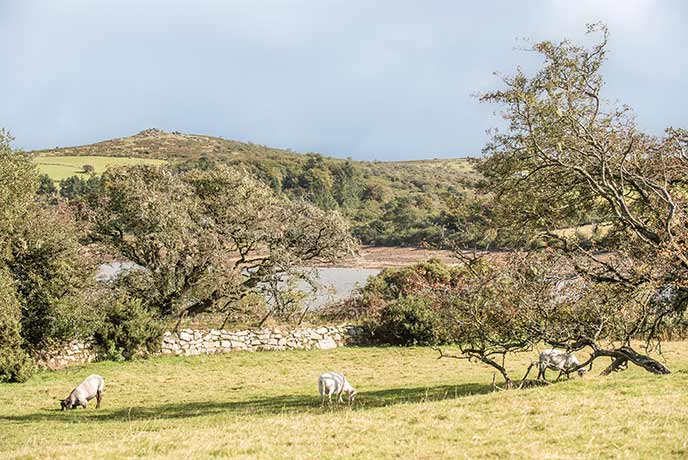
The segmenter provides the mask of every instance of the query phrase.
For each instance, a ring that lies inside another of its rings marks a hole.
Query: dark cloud
[[[513,50],[518,37],[537,39],[582,38],[585,22],[607,21],[612,33],[610,62],[606,68],[609,95],[635,106],[642,127],[654,133],[669,125],[685,125],[683,111],[687,101],[685,50],[688,43],[688,9],[683,2],[603,1],[572,2],[338,1],[113,1],[63,0],[56,2],[5,0],[0,1],[0,58],[4,70],[0,74],[0,123],[17,137],[16,145],[29,149],[80,144],[131,134],[148,127],[208,134],[288,148],[356,158],[383,160],[477,155],[485,141],[485,130],[499,122],[492,107],[481,106],[471,94],[499,86],[493,71],[509,71],[519,64],[533,66],[534,55]]]

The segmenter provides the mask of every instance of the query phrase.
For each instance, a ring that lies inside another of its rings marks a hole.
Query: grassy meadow
[[[119,363],[105,362],[40,373],[24,384],[0,384],[0,451],[3,459],[237,458],[260,459],[502,458],[595,459],[686,458],[688,454],[688,343],[667,343],[665,356],[674,374],[658,377],[634,368],[605,378],[593,375],[530,390],[491,392],[491,371],[484,366],[451,359],[437,360],[435,352],[427,348],[341,348],[336,350],[247,353],[189,357],[163,357],[142,361]],[[325,370],[342,370],[360,393],[354,407],[319,407],[316,379]],[[102,408],[60,412],[57,399],[65,397],[74,385],[93,372],[105,376],[106,384]],[[519,356],[515,364],[520,375],[534,354]]]
[[[75,175],[85,174],[83,170],[83,165],[90,165],[94,167],[94,173],[99,174],[109,167],[125,166],[136,164],[162,164],[167,162],[165,160],[124,157],[92,156],[39,156],[33,158],[40,174],[46,174],[55,181],[59,181]]]

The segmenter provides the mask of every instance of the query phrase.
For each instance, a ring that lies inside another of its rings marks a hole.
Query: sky
[[[500,124],[496,106],[481,104],[475,95],[501,86],[495,71],[510,74],[519,65],[535,70],[539,62],[535,54],[521,51],[525,39],[536,41],[569,39],[586,43],[585,23],[604,21],[610,29],[609,58],[603,72],[607,82],[603,95],[634,107],[641,129],[659,135],[666,126],[685,127],[688,98],[688,2],[636,0],[523,1],[347,0],[192,0],[0,0],[0,124],[16,138],[12,146],[28,150],[85,144],[130,135],[147,128],[217,136],[306,152],[364,160],[397,160],[478,156],[487,139],[487,130]]]

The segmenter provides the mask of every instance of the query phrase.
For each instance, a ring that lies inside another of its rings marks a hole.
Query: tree
[[[78,200],[92,193],[95,189],[99,187],[101,179],[95,175],[91,175],[86,179],[75,175],[67,178],[60,181],[60,195],[67,200]]]
[[[10,146],[12,138],[5,130],[0,129],[0,254],[6,253],[6,246],[9,242],[15,226],[25,218],[27,212],[32,206],[36,189],[38,185],[38,180],[34,167],[28,159],[21,154],[13,152]]]
[[[83,332],[87,318],[83,313],[81,291],[91,277],[90,267],[80,256],[76,233],[68,214],[60,214],[36,199],[39,179],[34,165],[26,155],[11,149],[10,138],[5,131],[0,131],[0,380],[24,380],[31,372],[30,356],[32,352],[49,345],[63,342]]]
[[[580,298],[582,304],[594,304],[602,299],[613,300],[614,310],[605,313],[607,328],[610,321],[616,324],[614,356],[663,372],[654,360],[636,353],[631,347],[631,339],[644,339],[647,345],[659,345],[662,331],[667,325],[681,320],[688,304],[688,193],[688,131],[669,128],[661,138],[639,132],[630,107],[612,105],[602,97],[603,81],[600,70],[606,58],[607,32],[605,26],[593,25],[588,31],[602,33],[602,41],[588,49],[566,41],[537,43],[532,48],[544,58],[543,68],[530,78],[521,71],[503,78],[505,89],[484,94],[481,100],[504,106],[503,116],[509,125],[505,132],[495,132],[485,150],[486,158],[478,167],[487,180],[486,187],[495,193],[498,214],[503,225],[528,236],[543,235],[549,238],[548,244],[565,255],[580,277],[591,284]],[[607,232],[604,245],[585,248],[560,229],[588,223],[592,213]],[[573,334],[560,342],[575,348],[584,344],[597,347],[589,329],[593,322],[576,326],[587,330],[585,334]]]
[[[52,178],[46,174],[39,175],[39,185],[37,193],[51,197],[55,196],[58,192],[57,188]]]
[[[21,333],[21,307],[17,298],[13,279],[4,268],[0,273],[0,382],[13,381],[23,382],[31,375],[33,364],[24,347],[24,340]]]
[[[442,310],[451,343],[457,347],[460,355],[445,354],[439,347],[440,356],[478,361],[493,367],[504,379],[506,388],[512,388],[514,381],[508,370],[506,359],[514,353],[532,351],[535,345],[543,341],[543,320],[540,309],[551,309],[554,294],[550,280],[552,264],[550,259],[537,254],[530,255],[515,253],[500,261],[491,261],[484,257],[463,257],[464,266],[451,289],[446,292]]]
[[[275,195],[269,187],[251,177],[243,171],[222,166],[213,169],[176,172],[166,167],[136,166],[107,171],[103,176],[102,188],[91,197],[92,215],[94,237],[106,243],[120,255],[147,269],[131,273],[123,279],[163,317],[182,316],[210,310],[231,312],[240,299],[253,292],[261,292],[273,281],[297,276],[308,277],[307,273],[298,269],[311,261],[332,262],[355,246],[346,223],[339,214],[325,212],[308,203],[288,200]]]
[[[18,225],[12,237],[8,255],[4,262],[15,281],[16,292],[22,307],[22,335],[28,348],[35,351],[51,345],[61,344],[78,335],[88,335],[90,315],[89,307],[84,302],[83,293],[92,283],[94,265],[81,256],[76,227],[68,215],[57,214],[53,209],[41,207],[34,205],[26,219]]]

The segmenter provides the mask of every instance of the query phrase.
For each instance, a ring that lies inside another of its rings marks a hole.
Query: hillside
[[[337,209],[350,218],[355,233],[363,243],[381,245],[418,245],[424,242],[436,244],[440,242],[438,221],[447,209],[447,201],[450,197],[470,191],[479,177],[473,169],[469,159],[455,159],[383,162],[355,161],[328,157],[313,153],[299,154],[289,150],[273,148],[257,144],[240,142],[209,136],[147,129],[132,136],[108,140],[88,145],[50,149],[31,152],[40,163],[53,162],[52,157],[76,157],[75,162],[82,156],[84,165],[97,157],[139,158],[150,160],[167,160],[184,167],[204,167],[215,162],[237,165],[247,169],[263,180],[275,190],[293,197],[306,199],[325,209]]]
[[[133,157],[172,160],[197,160],[203,157],[213,160],[226,160],[233,157],[247,157],[259,159],[274,158],[280,158],[296,154],[287,150],[277,149],[255,144],[238,142],[217,137],[191,134],[184,134],[177,132],[167,132],[157,129],[146,129],[132,136],[108,140],[88,145],[40,150],[32,152],[40,156],[96,156]]]

